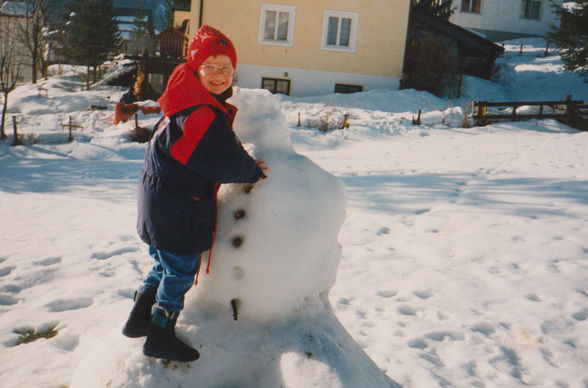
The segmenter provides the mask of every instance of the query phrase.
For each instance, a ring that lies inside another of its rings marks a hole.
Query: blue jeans
[[[153,312],[159,307],[165,309],[169,314],[181,311],[184,306],[184,296],[194,283],[195,277],[199,271],[201,258],[201,253],[182,255],[178,255],[156,249],[150,246],[149,249],[149,254],[155,261],[154,265],[143,282],[143,285],[139,291],[148,295],[155,295],[156,299],[156,303],[153,307]]]

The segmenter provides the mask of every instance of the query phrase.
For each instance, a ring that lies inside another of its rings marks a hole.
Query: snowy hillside
[[[142,341],[125,339],[120,332],[131,306],[133,292],[152,264],[135,230],[137,180],[146,146],[128,140],[134,121],[113,125],[114,105],[126,90],[100,85],[86,92],[84,79],[73,70],[35,85],[23,85],[9,95],[7,133],[11,136],[13,115],[26,146],[11,147],[12,136],[0,144],[0,370],[3,387],[71,387],[98,381],[113,387],[209,386],[272,386],[305,387],[317,381],[329,388],[375,376],[371,361],[383,374],[372,380],[383,386],[424,387],[588,387],[588,134],[549,119],[463,129],[463,107],[473,100],[560,100],[569,95],[588,102],[588,84],[564,71],[557,55],[544,56],[544,43],[538,39],[525,42],[525,54],[519,55],[520,41],[507,42],[505,55],[498,60],[499,71],[491,82],[467,77],[462,99],[451,101],[413,90],[376,90],[357,94],[296,98],[281,96],[270,97],[283,113],[293,150],[343,182],[346,191],[345,218],[337,238],[342,250],[334,282],[326,298],[333,312],[318,307],[317,300],[309,299],[304,314],[266,326],[246,319],[234,321],[230,315],[218,320],[189,308],[179,322],[178,333],[201,352],[202,359],[184,366],[147,359],[141,354]],[[307,125],[328,115],[340,119],[347,113],[350,128],[323,133]],[[298,227],[289,232],[308,241],[331,240],[330,234],[311,237],[304,233],[321,214],[285,222]],[[360,372],[352,376],[341,372],[347,356],[362,357]],[[70,119],[80,125],[71,144],[61,126]],[[268,225],[252,220],[243,233],[268,233]],[[159,116],[138,114],[140,126],[153,127]],[[287,169],[276,163],[267,180],[279,181]],[[253,152],[261,148],[256,137],[244,141]],[[255,100],[259,91],[239,90],[238,94]],[[421,108],[423,125],[412,125],[412,118]],[[324,350],[339,343],[340,359]],[[211,276],[222,275],[222,264],[213,263]],[[306,242],[293,239],[288,254]],[[241,130],[251,121],[243,108]],[[307,278],[325,280],[318,270]],[[198,286],[188,293],[196,304]],[[239,365],[229,373],[221,372],[228,365]],[[343,201],[330,194],[337,206]]]

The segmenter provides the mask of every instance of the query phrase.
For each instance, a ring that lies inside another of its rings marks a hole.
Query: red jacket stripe
[[[188,161],[203,136],[215,118],[215,115],[211,108],[207,106],[203,106],[194,111],[186,120],[183,127],[183,134],[172,146],[170,150],[172,157],[181,163],[185,165]]]

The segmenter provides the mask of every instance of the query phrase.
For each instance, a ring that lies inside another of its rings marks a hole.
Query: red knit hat
[[[189,45],[187,64],[193,71],[197,70],[199,65],[207,58],[214,55],[225,55],[229,57],[234,67],[236,67],[236,51],[231,41],[221,32],[207,25],[203,25],[196,33],[193,37]]]

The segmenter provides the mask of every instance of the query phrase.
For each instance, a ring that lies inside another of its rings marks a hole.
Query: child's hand
[[[266,174],[269,169],[266,165],[265,167],[265,161],[261,160],[256,160],[256,164],[260,167],[264,175],[268,175]],[[265,179],[268,177],[266,176],[265,176],[261,179]]]

